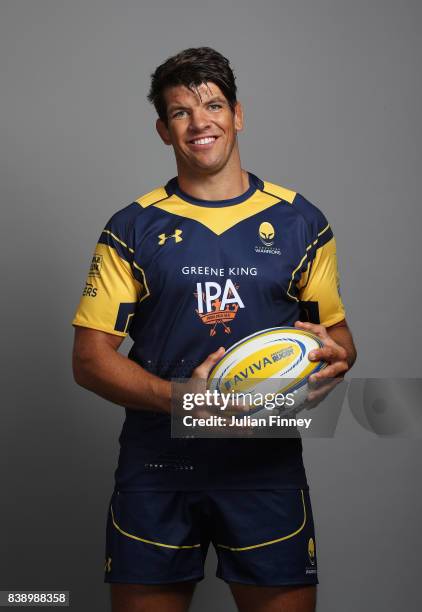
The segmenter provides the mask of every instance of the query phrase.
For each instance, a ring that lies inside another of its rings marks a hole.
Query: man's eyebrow
[[[211,104],[212,103],[219,102],[225,104],[228,102],[225,99],[220,96],[214,96],[202,102],[203,105]],[[177,110],[188,110],[188,107],[187,107],[180,103],[174,103],[169,105],[168,110],[169,113],[174,111]]]
[[[216,101],[223,103],[227,103],[227,102],[223,97],[216,95],[218,96],[214,96],[208,99],[205,103],[209,103],[218,102]]]
[[[184,110],[188,108],[186,107],[181,104],[177,103],[174,103],[170,105],[167,110],[169,111],[167,112],[171,112],[176,109],[182,109]]]

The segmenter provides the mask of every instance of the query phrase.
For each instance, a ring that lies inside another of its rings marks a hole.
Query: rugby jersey
[[[181,191],[176,177],[136,200],[112,216],[99,237],[73,324],[121,336],[129,335],[134,340],[128,357],[149,371],[165,379],[189,377],[195,367],[220,346],[228,347],[250,334],[270,327],[293,324],[298,319],[330,326],[346,318],[339,290],[335,240],[331,228],[322,212],[300,194],[249,174],[249,189],[239,197],[220,201],[199,200]],[[170,415],[147,410],[127,409],[120,440],[121,448],[115,483],[126,490],[195,488],[306,487],[300,439],[170,439]]]

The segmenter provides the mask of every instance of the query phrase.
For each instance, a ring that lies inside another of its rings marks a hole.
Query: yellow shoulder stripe
[[[345,309],[339,291],[339,280],[337,262],[335,237],[334,237],[317,250],[312,267],[304,272],[298,283],[300,301],[318,302],[319,316],[321,324],[328,327],[344,319],[345,319]]]
[[[109,230],[105,229],[104,228],[103,232],[109,235],[116,241],[124,247],[128,249],[131,253],[134,253],[134,249],[133,249],[130,247],[123,241],[117,236]]]
[[[292,204],[297,192],[288,189],[282,186],[278,185],[265,181],[264,182],[264,191],[268,192]]]
[[[310,249],[318,243],[319,237],[325,233],[330,227],[328,223],[317,235],[317,239],[315,240],[306,247],[306,250],[304,255],[296,268],[293,270],[290,281],[287,291],[287,295],[291,298],[298,302],[300,300],[293,295],[289,293],[296,273],[301,267],[302,265],[308,257]]]
[[[164,187],[161,186],[144,195],[139,197],[136,201],[139,204],[144,208],[152,205],[159,201],[164,199],[168,197],[167,193]]]

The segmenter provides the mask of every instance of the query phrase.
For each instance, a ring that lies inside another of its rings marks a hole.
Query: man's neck
[[[212,201],[232,199],[241,195],[247,191],[249,187],[249,178],[248,173],[239,166],[238,171],[235,171],[224,168],[221,172],[211,175],[191,175],[184,172],[179,172],[178,177],[178,181],[179,187],[182,191],[195,198]]]

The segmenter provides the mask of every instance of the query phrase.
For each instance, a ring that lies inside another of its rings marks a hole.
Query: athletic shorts
[[[105,583],[162,584],[201,580],[204,576],[204,564],[210,542],[215,547],[218,561],[216,575],[224,581],[263,586],[280,586],[318,583],[314,528],[311,505],[308,490],[278,490],[147,491],[135,492],[114,491],[110,502],[107,523]]]

